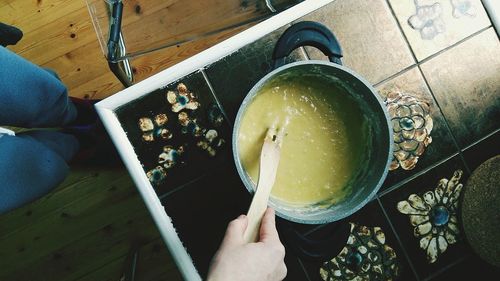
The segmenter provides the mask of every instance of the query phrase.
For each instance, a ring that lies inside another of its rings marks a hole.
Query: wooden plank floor
[[[140,263],[137,274],[138,280],[182,280],[167,251],[146,209],[125,169],[120,165],[118,168],[74,167],[65,182],[52,192],[39,200],[4,215],[0,216],[0,280],[52,280],[64,281],[77,280],[82,281],[119,280],[123,271],[127,255],[134,244],[142,244]],[[108,69],[100,48],[84,0],[0,0],[0,21],[17,26],[23,30],[25,37],[16,45],[8,48],[37,64],[54,69],[68,87],[70,95],[83,98],[104,98],[122,89],[121,85]],[[187,43],[138,58],[132,62],[137,80],[141,80],[207,48],[247,27],[245,26],[196,41]]]

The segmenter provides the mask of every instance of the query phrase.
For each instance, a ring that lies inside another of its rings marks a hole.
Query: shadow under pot
[[[346,221],[338,222],[359,210],[370,201],[380,188],[387,174],[392,155],[392,127],[383,102],[370,84],[358,74],[341,64],[342,51],[337,40],[331,31],[320,23],[307,21],[295,24],[285,31],[276,44],[273,55],[274,69],[254,85],[239,108],[235,123],[232,142],[234,159],[240,177],[249,192],[254,193],[259,171],[258,158],[265,133],[270,126],[277,126],[285,130],[276,181],[271,196],[269,204],[283,220],[304,224],[325,224],[335,222],[340,225],[335,235],[324,241],[310,241],[293,229],[293,223],[281,223],[284,242],[292,245],[305,255],[318,258],[325,256],[324,249],[330,249],[326,255],[336,255],[347,241],[350,227]],[[316,47],[329,58],[330,62],[310,60],[285,64],[286,57],[294,50],[302,46]]]

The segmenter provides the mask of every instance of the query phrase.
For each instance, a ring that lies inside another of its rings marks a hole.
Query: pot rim
[[[349,216],[356,212],[366,205],[375,196],[382,185],[388,173],[392,159],[393,145],[393,134],[391,121],[383,101],[371,84],[361,76],[352,70],[342,65],[326,61],[314,60],[308,60],[306,61],[299,61],[283,65],[270,72],[260,79],[251,89],[247,94],[240,106],[235,120],[233,126],[232,143],[233,157],[239,176],[249,193],[254,194],[253,184],[247,175],[240,160],[237,140],[238,138],[241,120],[250,102],[256,95],[259,89],[274,76],[290,68],[303,65],[321,65],[336,68],[349,74],[365,85],[376,99],[385,117],[387,124],[388,142],[389,148],[385,167],[378,181],[374,186],[371,193],[362,201],[348,211],[342,213],[337,212],[325,219],[304,219],[295,217],[281,212],[273,200],[269,200],[269,204],[275,211],[276,215],[284,219],[294,222],[306,224],[322,224],[337,221]]]

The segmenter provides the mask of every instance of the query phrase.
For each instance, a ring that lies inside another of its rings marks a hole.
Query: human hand
[[[275,214],[273,209],[268,208],[265,213],[260,226],[259,241],[255,243],[246,243],[243,238],[248,222],[247,216],[242,215],[229,223],[224,238],[220,247],[213,259],[209,271],[207,281],[272,281],[283,280],[288,272],[284,262],[285,249],[280,240],[275,225]]]

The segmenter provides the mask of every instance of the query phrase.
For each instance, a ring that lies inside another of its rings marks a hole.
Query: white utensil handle
[[[244,234],[244,240],[248,243],[257,242],[259,238],[259,234],[261,222],[267,207],[270,191],[272,185],[267,184],[267,186],[260,186],[255,194],[247,214],[248,220],[248,224],[246,230]]]

